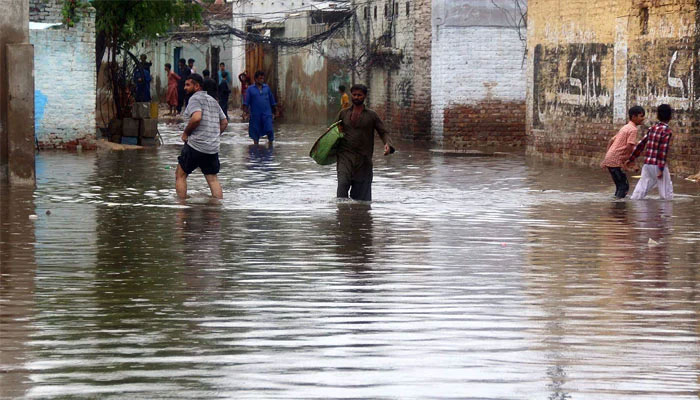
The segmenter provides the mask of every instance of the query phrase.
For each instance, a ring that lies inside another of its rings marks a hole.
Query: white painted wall
[[[219,62],[225,62],[227,70],[231,73],[233,82],[239,72],[236,66],[232,69],[232,47],[238,42],[231,36],[214,36],[203,40],[198,40],[194,38],[190,40],[169,40],[147,41],[140,43],[138,47],[130,51],[138,57],[141,54],[147,54],[148,60],[152,63],[151,70],[153,88],[158,90],[159,97],[153,98],[164,104],[167,87],[167,77],[164,70],[165,63],[170,63],[175,71],[177,64],[174,58],[175,48],[182,47],[181,57],[187,59],[194,58],[196,71],[201,74],[204,69],[212,70],[210,63],[212,45],[220,48]],[[215,78],[219,67],[211,73]]]
[[[80,139],[94,140],[96,131],[96,84],[94,11],[84,17],[74,28],[30,30],[30,42],[34,45],[35,109],[35,119],[36,135],[41,145],[61,147],[63,143]]]
[[[526,81],[525,42],[521,41],[515,28],[499,20],[497,11],[489,20],[482,11],[485,20],[480,21],[465,5],[461,10],[465,12],[461,17],[453,11],[446,11],[442,8],[456,6],[452,3],[447,4],[444,0],[434,3],[433,31],[431,60],[432,64],[431,96],[432,100],[432,130],[434,140],[441,142],[443,134],[444,110],[452,105],[475,104],[485,100],[518,101],[526,102]],[[481,6],[488,7],[488,3]]]

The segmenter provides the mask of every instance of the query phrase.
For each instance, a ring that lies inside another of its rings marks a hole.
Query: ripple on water
[[[0,398],[94,397],[99,398],[475,398],[484,399],[649,398],[698,399],[699,309],[697,209],[693,187],[678,181],[676,201],[612,201],[610,179],[602,171],[534,162],[518,154],[497,158],[452,158],[430,153],[416,145],[401,142],[392,157],[376,156],[372,203],[335,200],[335,168],[316,166],[307,155],[321,128],[281,126],[275,148],[251,147],[245,124],[232,124],[222,139],[220,179],[226,192],[222,201],[211,201],[205,180],[196,172],[187,180],[191,197],[183,204],[175,199],[174,176],[181,126],[161,127],[165,145],[156,152],[39,153],[37,164],[38,189],[29,195],[13,194],[12,207],[0,200],[1,323]],[[32,225],[26,224],[29,213],[39,216]]]

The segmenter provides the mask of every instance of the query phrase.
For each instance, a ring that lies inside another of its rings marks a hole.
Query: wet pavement
[[[37,160],[38,188],[34,191],[0,189],[0,398],[117,398],[140,399],[191,398],[399,399],[412,398],[530,399],[698,399],[700,395],[700,211],[697,185],[675,178],[675,201],[614,201],[612,179],[601,170],[538,162],[517,154],[505,157],[450,157],[404,143],[393,157],[376,156],[372,204],[335,200],[335,168],[316,166],[307,154],[320,129],[298,126],[281,126],[274,150],[250,147],[243,124],[232,124],[221,149],[224,201],[210,202],[205,179],[196,172],[188,179],[191,197],[183,206],[174,197],[174,170],[179,147],[177,130],[164,129],[165,145],[157,151],[41,152]]]

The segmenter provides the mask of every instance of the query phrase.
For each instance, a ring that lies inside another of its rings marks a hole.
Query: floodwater
[[[320,129],[282,125],[274,151],[250,147],[243,124],[233,124],[221,148],[224,201],[211,203],[204,178],[196,172],[189,179],[191,197],[183,207],[174,197],[174,170],[179,147],[176,129],[164,129],[165,146],[156,151],[72,153],[41,152],[37,160],[38,188],[34,191],[0,191],[0,398],[240,399],[408,399],[700,399],[700,206],[695,185],[675,177],[675,201],[613,201],[612,179],[602,170],[536,162],[517,154],[506,157],[447,157],[404,143],[392,157],[376,156],[372,204],[335,200],[335,168],[317,166],[306,154]]]

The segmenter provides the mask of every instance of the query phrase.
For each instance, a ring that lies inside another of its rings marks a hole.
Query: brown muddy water
[[[188,179],[192,197],[183,207],[174,197],[174,170],[180,146],[175,128],[164,129],[166,145],[157,151],[74,153],[41,152],[37,160],[38,187],[35,191],[0,190],[0,394],[1,398],[235,399],[700,399],[700,210],[696,185],[675,178],[675,201],[614,201],[612,179],[601,170],[535,162],[518,155],[497,158],[449,157],[404,144],[393,157],[376,156],[372,204],[335,200],[335,169],[315,165],[307,155],[319,129],[282,125],[275,150],[250,148],[243,124],[232,124],[221,150],[224,201],[211,203],[204,178],[196,172]]]

